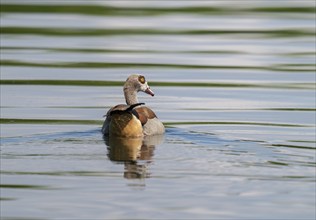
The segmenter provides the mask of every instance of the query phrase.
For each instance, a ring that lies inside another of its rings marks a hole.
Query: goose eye
[[[145,77],[143,76],[139,76],[138,79],[139,82],[143,84],[146,82]]]

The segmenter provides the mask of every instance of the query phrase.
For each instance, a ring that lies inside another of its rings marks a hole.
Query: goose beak
[[[145,93],[150,94],[148,95],[154,96],[154,92],[148,87],[145,91]]]

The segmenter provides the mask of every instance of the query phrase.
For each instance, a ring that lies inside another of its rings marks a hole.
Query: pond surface
[[[315,127],[315,1],[287,1],[102,1],[1,1],[1,219],[248,219],[315,219],[316,164]],[[112,106],[124,102],[122,85],[130,73],[144,74],[155,93],[155,98],[139,93],[139,99],[153,109],[166,127],[166,135],[136,140],[106,140],[100,132],[104,113]]]

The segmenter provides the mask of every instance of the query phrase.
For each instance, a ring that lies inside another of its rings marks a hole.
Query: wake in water
[[[36,134],[21,136],[9,137],[5,137],[1,138],[1,145],[5,146],[8,145],[15,145],[28,143],[32,143],[59,142],[74,142],[91,140],[92,141],[102,141],[102,135],[99,129],[89,129],[91,130],[80,131],[58,132],[42,134]],[[193,143],[198,144],[219,144],[236,142],[238,140],[228,140],[222,139],[213,134],[198,132],[189,131],[185,129],[179,128],[167,128],[166,132],[163,136],[166,141],[180,141]]]

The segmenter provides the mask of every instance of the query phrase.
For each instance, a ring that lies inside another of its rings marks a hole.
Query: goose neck
[[[124,87],[124,93],[125,99],[127,104],[130,105],[138,103],[137,92],[134,88],[128,87]]]

